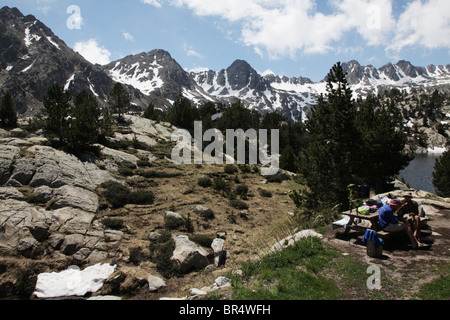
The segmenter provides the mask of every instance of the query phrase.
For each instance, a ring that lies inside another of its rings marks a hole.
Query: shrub
[[[172,230],[180,228],[182,226],[186,226],[186,222],[184,219],[180,219],[176,217],[168,215],[167,214],[164,218],[164,224],[166,229]]]
[[[128,198],[130,203],[138,205],[142,205],[153,204],[154,200],[154,194],[152,191],[146,190],[138,190],[130,193]]]
[[[238,173],[238,168],[233,165],[226,165],[224,169],[224,172],[228,174],[234,174]]]
[[[47,203],[46,198],[44,194],[40,194],[32,193],[33,194],[29,195],[26,201],[31,204],[43,204]]]
[[[233,208],[240,210],[244,210],[248,209],[248,205],[244,202],[240,200],[236,199],[235,200],[231,200],[230,203]]]
[[[123,161],[122,163],[121,161],[121,166],[126,167],[131,169],[135,169],[137,168],[135,164],[129,161]]]
[[[260,189],[259,192],[262,197],[272,198],[270,197],[272,197],[272,193],[271,192],[264,189]]]
[[[162,276],[166,278],[170,278],[176,274],[173,263],[170,259],[175,249],[175,240],[171,237],[166,241],[156,246],[156,269]]]
[[[118,208],[122,207],[127,204],[134,204],[139,205],[152,204],[154,201],[154,193],[148,190],[143,190],[131,191],[128,187],[121,184],[113,181],[109,181],[102,184],[101,187],[106,189],[103,193],[103,195],[106,199],[114,208]]]
[[[194,235],[191,235],[190,238],[191,240],[201,246],[206,248],[210,248],[215,237],[210,235],[203,235],[198,234]]]
[[[178,177],[184,175],[181,173],[173,173],[161,171],[157,171],[152,170],[148,171],[143,171],[138,174],[141,176],[147,178],[169,178]]]
[[[102,220],[102,224],[109,229],[115,230],[119,230],[122,229],[123,225],[123,221],[119,219],[113,218],[106,218]]]
[[[129,255],[130,255],[129,259],[133,264],[137,266],[138,265],[144,260],[146,259],[146,256],[143,251],[141,247],[133,247],[129,249]]]
[[[128,203],[128,198],[130,193],[130,189],[127,187],[117,182],[110,181],[105,183],[104,182],[101,186],[107,189],[102,193],[107,200],[114,208],[118,208],[122,207],[126,204]]]
[[[244,185],[239,185],[236,189],[235,193],[240,196],[245,196],[247,195],[249,190],[248,186]]]
[[[194,226],[192,220],[190,216],[190,214],[188,214],[187,218],[185,220],[185,227],[187,232],[189,233],[193,233],[194,231]]]
[[[204,188],[208,188],[208,187],[212,186],[212,182],[210,178],[204,177],[203,178],[199,178],[198,181],[198,185]]]
[[[141,168],[146,167],[151,167],[152,165],[149,161],[145,160],[138,160],[137,162],[137,166]]]
[[[214,219],[215,218],[215,214],[214,214],[213,210],[212,210],[208,208],[208,209],[201,212],[200,216],[205,219],[210,220]]]
[[[222,191],[229,192],[230,190],[230,185],[221,177],[217,177],[219,178],[215,178],[213,183],[214,189],[218,191]]]
[[[133,175],[134,173],[132,169],[126,166],[121,165],[120,167],[119,165],[118,172],[119,174],[126,177],[128,176],[128,177]]]
[[[252,171],[250,166],[246,164],[242,164],[244,165],[239,165],[239,167],[242,173],[251,173]]]

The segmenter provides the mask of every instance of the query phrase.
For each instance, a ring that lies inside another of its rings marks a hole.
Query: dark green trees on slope
[[[329,71],[327,89],[329,94],[320,97],[318,105],[312,109],[312,114],[306,123],[307,141],[301,157],[301,172],[305,178],[313,196],[316,200],[332,204],[340,204],[342,209],[346,209],[348,205],[348,186],[353,183],[368,184],[381,189],[384,182],[395,175],[408,164],[409,159],[403,152],[406,142],[406,138],[404,134],[396,129],[396,124],[389,113],[370,99],[364,102],[356,103],[352,98],[352,92],[349,88],[342,66],[338,63]]]
[[[15,107],[13,98],[11,93],[8,91],[3,97],[0,103],[0,127],[5,128],[15,128],[17,125],[17,113]]]
[[[444,197],[450,197],[450,151],[446,151],[436,162],[435,167],[435,171],[433,174],[433,184],[436,190],[438,195]]]

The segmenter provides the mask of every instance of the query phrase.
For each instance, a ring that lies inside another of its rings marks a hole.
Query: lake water
[[[416,155],[415,159],[411,161],[408,167],[404,170],[399,173],[398,179],[400,180],[403,178],[408,185],[413,189],[426,191],[435,194],[436,192],[432,182],[435,163],[437,159],[442,155],[440,154],[427,154],[423,155]]]

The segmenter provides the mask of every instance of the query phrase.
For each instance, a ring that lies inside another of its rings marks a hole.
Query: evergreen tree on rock
[[[47,94],[43,99],[44,108],[43,108],[42,112],[46,119],[46,123],[45,128],[51,135],[55,135],[59,139],[60,143],[65,143],[65,139],[66,135],[68,129],[67,122],[69,118],[70,112],[71,107],[70,102],[72,98],[71,94],[67,91],[59,84],[54,84],[48,89]]]
[[[130,98],[129,93],[128,93],[123,85],[119,83],[116,83],[111,90],[109,96],[109,101],[108,99],[109,104],[114,112],[118,114],[118,120],[119,122],[123,121],[123,119],[122,115],[126,113],[129,109],[130,105]]]
[[[4,128],[13,128],[17,127],[17,112],[14,104],[14,100],[11,93],[8,91],[3,97],[0,104],[0,126]]]
[[[442,197],[450,197],[450,151],[446,151],[436,162],[435,167],[435,171],[433,174],[433,184],[436,190],[438,195]]]
[[[307,143],[303,153],[302,172],[314,197],[320,201],[338,204],[344,209],[348,206],[348,187],[352,182],[352,169],[355,165],[354,153],[359,143],[359,137],[355,122],[357,109],[352,99],[352,92],[349,87],[341,64],[337,63],[329,72],[327,82],[327,89],[328,93],[325,97],[321,94],[317,106],[313,107],[311,117],[306,121]]]

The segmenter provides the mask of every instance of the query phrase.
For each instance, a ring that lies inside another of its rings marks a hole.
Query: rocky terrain
[[[0,248],[1,254],[0,297],[20,296],[23,286],[34,281],[39,273],[61,271],[72,265],[84,267],[101,263],[113,263],[118,266],[109,287],[112,293],[124,296],[135,294],[143,288],[149,275],[163,279],[150,253],[151,243],[166,231],[170,231],[176,244],[172,261],[177,274],[186,274],[207,267],[210,286],[216,278],[225,274],[241,259],[251,258],[255,254],[256,240],[266,234],[271,223],[279,224],[296,208],[288,196],[291,181],[273,185],[264,184],[264,178],[256,172],[225,174],[223,166],[177,166],[169,160],[173,144],[170,139],[174,126],[127,115],[128,124],[118,129],[114,142],[122,141],[121,148],[99,147],[99,154],[84,154],[79,158],[48,146],[45,138],[19,129],[0,132]],[[115,209],[105,197],[103,183],[116,181],[134,190],[150,190],[154,195],[154,203],[144,205],[128,204]],[[219,191],[199,186],[198,179],[203,177],[221,177],[234,188],[245,183],[248,187],[247,208],[236,209]],[[179,291],[184,278],[175,278],[168,281],[166,294]],[[212,243],[203,248],[187,237],[208,238]],[[140,142],[137,148],[132,147],[131,137]],[[259,194],[262,188],[268,189],[265,198]],[[167,227],[168,221],[178,221],[176,226]],[[185,229],[188,218],[194,230]],[[111,225],[111,221],[120,221],[120,227]],[[22,272],[28,275],[24,285]],[[204,210],[213,215],[207,217]],[[124,149],[124,143],[131,146]],[[236,177],[242,180],[238,185]],[[124,169],[125,165],[131,172]],[[151,299],[159,296],[154,294]]]
[[[288,177],[276,182],[269,182],[252,167],[231,170],[220,166],[194,165],[175,165],[170,159],[170,152],[174,145],[170,140],[174,126],[127,115],[127,123],[119,127],[109,146],[98,146],[98,152],[84,154],[77,157],[48,146],[46,139],[38,134],[31,134],[21,129],[0,132],[0,298],[52,298],[47,285],[41,283],[44,274],[63,272],[75,272],[104,265],[114,266],[103,280],[104,284],[92,292],[85,292],[86,296],[129,299],[150,299],[185,298],[196,299],[218,289],[227,297],[230,287],[228,276],[240,268],[242,262],[259,259],[273,249],[290,242],[281,239],[292,235],[291,220],[297,210],[289,195],[290,190],[297,190],[302,187]],[[438,224],[437,243],[446,247],[450,201],[425,193],[417,193],[416,197]],[[131,200],[119,205],[112,200],[121,198],[121,190],[108,197],[106,191],[115,181],[133,191],[150,191],[155,200],[136,204]],[[212,181],[219,179],[235,192],[234,203],[221,191],[199,181],[204,179]],[[326,235],[324,239],[342,249],[345,243]],[[445,248],[435,259],[440,259],[449,253]],[[166,251],[160,249],[172,243],[172,247]],[[235,196],[243,189],[245,196]],[[398,189],[405,188],[400,183]]]

